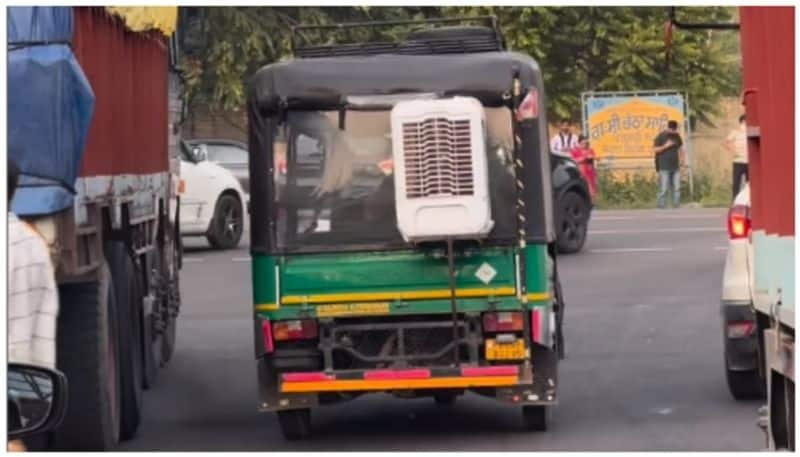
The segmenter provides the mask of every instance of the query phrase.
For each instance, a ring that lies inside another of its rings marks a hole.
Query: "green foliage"
[[[655,208],[658,189],[658,177],[656,172],[627,174],[619,176],[608,170],[598,170],[598,192],[595,204],[598,209],[634,209]],[[695,172],[694,179],[694,193],[692,197],[689,192],[689,184],[687,175],[683,173],[681,187],[681,199],[684,204],[694,203],[704,207],[728,207],[731,202],[731,196],[730,183],[720,182],[703,172]]]
[[[658,185],[656,174],[627,174],[623,177],[614,176],[609,170],[598,170],[598,191],[595,204],[598,209],[633,209],[655,207]]]
[[[287,56],[290,48],[289,27],[298,23],[327,24],[339,22],[404,19],[460,15],[469,16],[492,14],[497,16],[510,48],[533,56],[541,65],[547,90],[549,117],[580,118],[580,94],[585,91],[677,89],[688,93],[692,119],[708,122],[722,96],[737,94],[740,88],[740,63],[737,32],[674,30],[669,51],[671,57],[668,65],[664,34],[668,11],[666,7],[515,7],[211,7],[191,8],[200,12],[198,25],[193,33],[199,37],[195,52],[185,57],[182,67],[186,73],[186,95],[190,104],[201,102],[215,109],[234,110],[244,105],[246,79],[262,66]],[[684,7],[679,9],[681,20],[695,22],[731,22],[735,20],[735,7]],[[332,42],[348,38],[376,38],[365,30],[349,37],[329,32],[323,37]],[[391,30],[379,38],[396,37],[396,30]]]
[[[342,22],[409,19],[435,15],[437,8],[424,7],[410,8],[378,8],[366,7],[185,7],[186,12],[181,24],[184,55],[180,65],[184,78],[184,93],[190,109],[197,104],[207,105],[213,112],[226,112],[240,110],[245,105],[247,80],[262,66],[289,57],[291,49],[291,27],[297,25],[323,25]],[[328,41],[334,42],[345,37],[326,31]]]
[[[676,89],[688,92],[692,117],[707,122],[709,115],[716,113],[716,104],[721,96],[738,94],[740,83],[738,34],[731,32],[693,32],[675,29],[670,48],[671,59],[668,66],[664,34],[668,12],[664,7],[453,7],[445,9],[451,14],[493,14],[497,16],[511,48],[529,54],[539,61],[544,73],[545,85],[549,98],[550,117],[580,119],[580,93],[586,91],[616,91]],[[688,7],[679,9],[682,18],[690,18],[692,22],[733,22],[735,9],[723,7]]]

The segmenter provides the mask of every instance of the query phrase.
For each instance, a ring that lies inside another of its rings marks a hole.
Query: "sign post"
[[[688,99],[685,94],[675,90],[659,90],[653,91],[610,92],[582,92],[582,121],[583,131],[588,136],[599,162],[613,170],[637,170],[654,168],[653,143],[654,138],[665,129],[669,120],[678,121],[679,131],[684,140],[690,195],[694,196],[693,170],[693,157],[691,145],[691,129],[688,113]]]

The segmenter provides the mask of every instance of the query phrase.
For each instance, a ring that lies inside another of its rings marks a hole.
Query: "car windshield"
[[[215,162],[226,164],[246,164],[248,160],[248,155],[247,150],[237,146],[229,144],[217,144],[211,143],[206,145],[208,153],[208,160]]]
[[[345,113],[345,129],[339,130],[339,111],[291,111],[276,137],[275,154],[276,238],[279,249],[284,251],[357,250],[379,245],[387,248],[406,246],[396,226],[390,119],[390,111],[352,111]],[[486,117],[492,216],[495,223],[490,240],[511,240],[514,235],[514,175],[511,155],[512,141],[511,113],[507,108],[486,108]]]

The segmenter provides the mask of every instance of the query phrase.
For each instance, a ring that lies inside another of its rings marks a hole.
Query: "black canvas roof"
[[[529,56],[512,52],[486,52],[482,53],[434,55],[405,55],[391,54],[321,58],[298,59],[270,64],[259,70],[250,81],[249,94],[250,102],[266,113],[275,112],[283,102],[286,107],[298,109],[321,109],[339,107],[344,97],[352,95],[384,95],[411,92],[437,93],[443,96],[456,95],[477,97],[485,106],[499,106],[506,103],[502,95],[510,90],[514,68],[518,69],[523,87],[535,86],[543,94],[539,65]]]

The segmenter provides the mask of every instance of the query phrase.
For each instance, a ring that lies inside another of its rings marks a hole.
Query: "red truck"
[[[795,450],[794,396],[794,361],[795,239],[794,235],[795,195],[795,116],[795,60],[794,7],[754,7],[739,7],[739,24],[692,24],[676,21],[675,7],[671,9],[667,38],[671,36],[672,27],[693,30],[740,30],[743,71],[743,103],[745,111],[749,169],[750,207],[747,217],[750,223],[748,235],[752,248],[751,300],[755,316],[759,363],[762,377],[766,381],[767,405],[762,408],[759,423],[767,433],[767,446],[774,450]]]
[[[762,423],[767,432],[768,448],[795,450],[794,399],[794,340],[795,260],[794,256],[795,176],[795,73],[794,24],[795,12],[793,7],[740,7],[740,25],[743,68],[743,94],[747,126],[752,226],[750,237],[753,248],[753,285],[752,296],[759,336],[759,349],[767,386],[767,402]]]
[[[179,283],[180,256],[177,141],[180,110],[178,78],[171,70],[171,40],[177,18],[177,8],[9,7],[8,12],[8,94],[9,156],[21,169],[20,187],[9,208],[36,228],[49,245],[56,270],[60,306],[57,327],[57,366],[69,378],[68,407],[64,423],[55,431],[52,442],[57,449],[106,450],[135,435],[140,421],[143,390],[154,384],[159,367],[165,365],[174,351],[176,319],[180,308]]]

